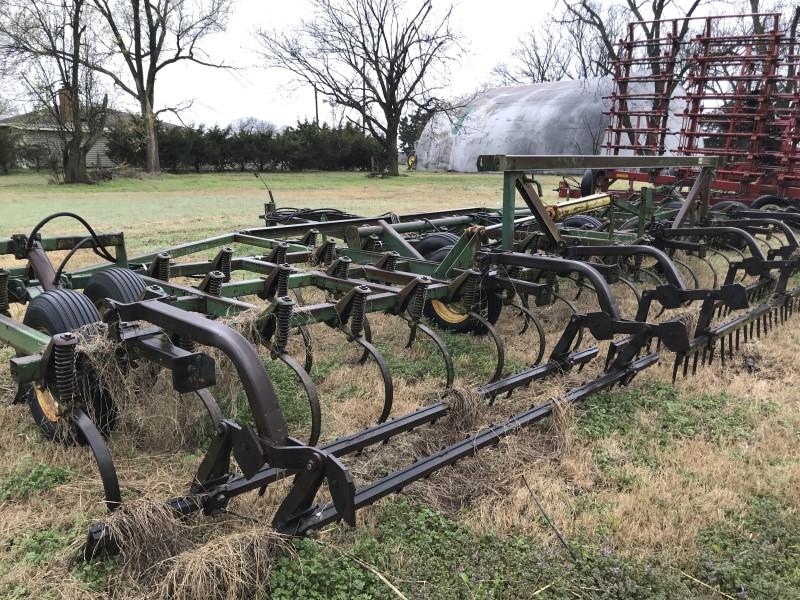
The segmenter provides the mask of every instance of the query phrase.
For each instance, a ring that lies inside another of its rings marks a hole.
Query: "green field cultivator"
[[[147,364],[170,371],[173,390],[197,397],[213,426],[205,455],[185,495],[166,501],[178,516],[222,511],[232,498],[294,476],[272,522],[277,531],[300,535],[339,520],[354,524],[356,511],[549,416],[558,402],[574,402],[618,384],[624,385],[666,353],[672,355],[674,375],[716,358],[730,359],[740,344],[790,317],[798,291],[789,287],[799,264],[791,214],[709,214],[706,189],[714,167],[714,158],[528,157],[481,157],[481,169],[504,171],[503,209],[470,208],[414,214],[361,217],[332,210],[277,209],[271,202],[264,214],[265,226],[228,233],[134,257],[128,256],[122,233],[97,233],[78,215],[58,212],[25,233],[0,241],[0,251],[19,261],[19,267],[0,271],[0,329],[3,342],[17,350],[10,367],[19,386],[16,401],[27,403],[38,426],[49,438],[88,444],[97,460],[109,512],[123,501],[108,444],[119,416],[116,401],[83,355],[79,340],[102,335],[114,343],[113,360],[125,367]],[[456,372],[447,339],[458,334],[492,346],[495,365],[484,381],[473,381],[474,391],[499,412],[496,423],[365,485],[356,485],[345,458],[445,417],[451,409],[446,396],[431,391],[432,403],[406,414],[395,414],[393,377],[369,319],[378,313],[400,320],[407,329],[407,347],[428,339],[443,363],[442,390],[471,375]],[[532,173],[538,169],[594,168],[611,159],[614,168],[660,169],[676,160],[699,173],[676,209],[653,205],[646,191],[625,210],[637,211],[641,232],[614,229],[615,196],[605,192],[547,207]],[[324,414],[312,375],[315,368],[314,327],[322,323],[358,350],[359,361],[377,364],[383,401],[370,427],[321,444]],[[598,364],[588,381],[516,414],[502,414],[501,397],[541,379],[579,369],[594,361]],[[303,393],[310,423],[301,440],[291,434],[259,348],[291,369]],[[214,392],[219,371],[212,354],[230,361],[250,412],[245,422],[225,413]],[[506,341],[496,326],[502,315],[531,339],[524,369],[506,372]],[[555,335],[548,335],[539,313],[558,302],[569,308],[569,318]],[[86,234],[48,237],[42,230],[56,218],[78,220]],[[100,522],[91,528],[86,553],[114,548],[114,541]],[[93,251],[103,263],[69,271],[69,260],[79,250]],[[224,321],[244,313],[253,315],[252,335],[242,335]],[[621,306],[620,289],[637,302],[629,315]],[[68,251],[55,268],[47,254]],[[301,356],[290,352],[291,340],[302,340]]]

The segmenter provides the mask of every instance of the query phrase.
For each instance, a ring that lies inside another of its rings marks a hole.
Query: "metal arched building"
[[[416,145],[417,168],[423,170],[476,171],[477,157],[482,154],[602,154],[610,116],[602,114],[610,109],[610,100],[604,97],[611,95],[613,86],[610,78],[582,80],[568,80],[523,86],[493,88],[479,94],[469,101],[464,109],[453,115],[438,114],[428,123]],[[678,135],[668,135],[666,142],[667,149],[677,146]],[[678,131],[680,120],[673,116],[676,122],[669,130]],[[675,114],[683,104],[673,100]],[[677,90],[675,96],[682,96],[682,90]]]

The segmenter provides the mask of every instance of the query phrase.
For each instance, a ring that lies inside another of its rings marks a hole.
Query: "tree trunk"
[[[80,137],[74,136],[68,143],[65,149],[64,162],[64,183],[82,183],[87,181],[85,160],[83,160],[83,155],[80,144]]]
[[[144,103],[142,107],[142,114],[144,125],[146,148],[145,172],[156,174],[160,172],[160,166],[157,134],[156,121],[156,117],[149,103]]]
[[[389,175],[394,176],[399,176],[399,167],[398,138],[399,122],[390,124],[387,128],[386,141],[387,166]]]

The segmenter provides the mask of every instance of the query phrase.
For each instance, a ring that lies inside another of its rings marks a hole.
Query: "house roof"
[[[5,118],[0,120],[0,126],[7,126],[22,130],[38,130],[40,131],[57,130],[58,126],[52,114],[46,109],[40,109]],[[111,109],[107,109],[106,128],[112,127],[122,122],[128,122],[137,117],[133,113]]]

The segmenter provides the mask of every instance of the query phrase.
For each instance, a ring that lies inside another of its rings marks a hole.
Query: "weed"
[[[505,537],[477,534],[452,522],[441,514],[409,501],[399,501],[381,506],[380,527],[372,536],[363,531],[355,532],[350,552],[361,560],[373,565],[410,598],[529,598],[538,590],[547,589],[546,598],[572,598],[588,594],[596,599],[695,598],[678,573],[616,556],[610,550],[589,545],[581,549],[577,562],[571,562],[563,553],[550,551],[523,537]],[[269,581],[269,597],[273,599],[304,598],[317,600],[339,598],[394,598],[393,592],[371,572],[329,546],[323,546],[310,540],[296,542],[298,559],[280,559]]]
[[[653,439],[663,445],[668,445],[676,439],[698,438],[720,443],[749,437],[753,433],[746,406],[734,402],[725,392],[687,396],[681,395],[676,387],[670,384],[659,383],[630,388],[621,392],[597,394],[587,399],[583,405],[584,409],[578,424],[578,432],[591,439],[599,439],[617,433],[623,436],[639,435]],[[644,422],[639,417],[640,410],[653,418]]]
[[[110,576],[116,571],[120,564],[119,557],[115,556],[101,560],[83,561],[77,561],[71,572],[72,576],[79,581],[84,589],[94,592],[99,592],[108,589]]]
[[[24,531],[9,540],[7,546],[8,553],[18,561],[23,561],[32,565],[40,565],[52,561],[58,554],[73,538],[69,532],[55,528]]]
[[[701,532],[698,539],[703,559],[700,563],[701,578],[725,592],[743,598],[768,598],[795,599],[800,598],[800,516],[790,511],[776,499],[768,496],[753,496],[749,501],[747,510],[739,514],[730,515],[728,521]]]
[[[53,488],[68,481],[71,475],[69,469],[41,464],[32,464],[31,460],[27,459],[19,463],[13,471],[0,482],[0,502],[17,501],[23,500],[35,492],[45,491]]]

